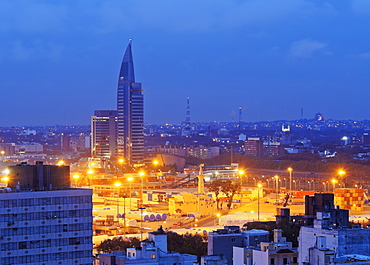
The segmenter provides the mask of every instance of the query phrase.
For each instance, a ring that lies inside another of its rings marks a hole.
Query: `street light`
[[[221,213],[217,213],[216,215],[217,219],[217,225],[220,225],[220,221]]]
[[[292,188],[292,174],[293,168],[292,167],[288,167],[287,169],[289,173],[290,181],[290,188],[289,186],[291,192]]]
[[[143,197],[144,199],[143,192],[143,179],[145,175],[145,172],[141,171],[140,170],[139,175],[141,178],[141,203],[143,206]]]
[[[59,160],[57,163],[58,166],[62,166],[66,164],[65,163],[64,160]]]
[[[143,226],[142,228],[143,214],[143,210],[146,209],[145,207],[141,207],[139,208],[141,212],[140,225],[141,226],[140,229],[140,236],[142,242],[143,239],[142,230]]]
[[[279,184],[279,176],[277,175],[274,176],[276,183],[276,214],[277,212],[278,204],[278,200],[279,186],[278,188]]]
[[[338,174],[342,181],[343,183],[343,178],[345,175],[345,183],[348,184],[347,182],[347,178],[346,173],[343,169],[339,169],[341,170],[338,170]]]
[[[127,180],[130,184],[130,211],[132,209],[131,205],[132,197],[132,181],[135,179],[132,177],[128,177]]]
[[[89,185],[92,185],[92,174],[95,172],[91,169],[90,168],[87,172],[88,176],[89,175],[88,179],[89,183]]]
[[[243,185],[243,177],[245,173],[245,171],[241,169],[241,170],[238,171],[238,174],[241,182]],[[247,186],[247,183],[246,184]]]
[[[260,190],[262,186],[261,182],[260,184],[259,182],[257,186],[258,190],[258,222],[260,219]]]
[[[119,226],[119,199],[120,189],[121,183],[117,182],[113,184],[115,185],[113,186],[117,187],[117,226]]]
[[[121,166],[121,173],[123,173],[123,164],[125,163],[125,159],[124,158],[120,158],[119,157],[118,162]]]
[[[5,187],[7,187],[8,186],[9,178],[8,176],[4,176],[1,180],[5,183]]]
[[[335,193],[335,184],[339,182],[337,181],[339,180],[333,179],[331,181],[333,185],[333,193]]]
[[[73,176],[74,181],[75,185],[75,188],[77,188],[77,184],[79,176],[80,175],[76,174],[74,175]]]

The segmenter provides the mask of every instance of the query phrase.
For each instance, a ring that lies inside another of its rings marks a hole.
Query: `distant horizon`
[[[0,126],[0,128],[4,128],[23,127],[72,127],[77,126],[75,127],[84,126],[92,126],[89,124],[56,124],[54,125],[20,125],[4,126]],[[289,122],[310,121],[315,121],[313,118],[309,119],[305,118],[301,119],[287,120],[280,119],[276,120],[272,120],[250,121],[240,121],[243,123],[248,123],[279,122]],[[240,122],[238,121],[191,121],[192,124],[203,123],[233,123],[237,124]],[[365,122],[367,121],[370,122],[370,119],[359,120],[353,119],[324,119],[324,121],[322,122],[329,121],[337,121],[339,122],[344,121]],[[182,125],[183,121],[179,123],[171,123],[167,122],[163,123],[145,123],[145,125],[164,125],[168,124],[171,125]]]

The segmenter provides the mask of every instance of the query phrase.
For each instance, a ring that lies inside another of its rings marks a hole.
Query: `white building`
[[[226,259],[229,264],[233,264],[233,247],[235,246],[240,247],[257,246],[260,242],[264,242],[268,241],[269,235],[269,231],[259,230],[255,230],[241,231],[239,226],[225,226],[224,229],[217,229],[217,231],[208,234],[208,248],[207,255],[223,255]]]
[[[84,189],[58,190],[50,191],[6,192],[11,189],[0,190],[0,265],[21,264],[45,265],[68,264],[92,265],[92,191]]]
[[[252,265],[256,264],[261,265],[281,265],[292,264],[290,265],[298,264],[298,253],[296,249],[293,249],[291,242],[287,242],[285,237],[282,237],[282,230],[278,229],[274,229],[274,242],[262,242],[255,247],[241,247],[233,246],[233,265]]]
[[[319,265],[334,264],[335,259],[341,257],[348,255],[357,255],[370,256],[370,229],[354,228],[339,227],[328,224],[328,220],[330,220],[330,213],[322,212],[318,212],[313,227],[301,227],[299,238],[299,258],[298,260],[300,265],[308,265],[312,264]]]
[[[111,254],[99,254],[99,265],[124,265],[128,264],[145,265],[172,265],[176,264],[180,265],[193,265],[193,263],[197,262],[197,258],[195,255],[183,254],[168,251],[167,246],[167,235],[162,227],[155,232],[148,233],[148,239],[140,242],[141,247],[135,248],[128,248],[126,252],[120,251],[115,252]]]

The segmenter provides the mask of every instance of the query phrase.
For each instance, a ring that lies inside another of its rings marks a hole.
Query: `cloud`
[[[54,61],[56,61],[60,59],[65,48],[61,45],[57,45],[52,42],[46,42],[42,40],[37,40],[31,43],[26,43],[20,40],[16,40],[14,43],[10,43],[4,50],[0,51],[3,57],[9,57],[17,61],[24,61],[31,60],[39,58],[45,58]]]
[[[314,40],[308,39],[304,39],[302,40],[291,43],[288,56],[291,58],[309,58],[314,56],[314,54],[320,53],[324,53],[328,54],[328,52],[324,49],[327,47],[327,43],[321,42]]]
[[[12,31],[39,32],[57,32],[69,30],[87,30],[100,33],[128,30],[153,29],[168,31],[194,31],[217,30],[221,28],[231,29],[259,23],[270,23],[280,19],[309,17],[323,12],[328,13],[332,9],[326,5],[317,4],[307,0],[222,0],[190,0],[184,1],[162,0],[124,0],[102,0],[68,1],[36,0],[1,0],[0,5],[0,32]]]
[[[362,53],[357,56],[363,59],[370,59],[370,52],[364,52],[366,53]]]
[[[327,5],[317,6],[310,1],[302,0],[246,0],[242,1],[232,0],[227,1],[213,0],[206,0],[200,1],[196,0],[180,1],[159,0],[155,1],[149,0],[143,0],[139,1],[129,1],[124,3],[121,1],[104,1],[98,10],[95,10],[97,19],[100,20],[100,30],[127,29],[149,28],[176,31],[185,31],[189,30],[196,31],[225,28],[238,28],[247,25],[252,25],[256,23],[270,23],[280,19],[285,19],[290,16],[298,18],[305,17],[330,9]]]
[[[15,0],[5,0],[0,2],[0,32],[19,31],[34,32],[38,32],[58,30],[64,28],[64,23],[68,15],[66,5],[51,3],[54,1],[39,1],[31,0],[27,1]]]

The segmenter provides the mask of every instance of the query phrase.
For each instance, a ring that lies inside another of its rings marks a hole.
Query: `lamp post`
[[[2,156],[2,161],[6,160],[4,159],[5,151],[3,150],[1,151],[0,152]]]
[[[261,182],[260,184],[259,182],[257,186],[258,188],[258,222],[260,219],[260,190],[262,186]]]
[[[121,170],[122,175],[123,173],[123,164],[125,163],[125,159],[124,158],[120,158],[119,157],[118,162],[120,164]]]
[[[279,184],[279,176],[277,175],[274,176],[276,183],[276,212],[277,214],[278,201],[279,187],[278,188]]]
[[[90,187],[92,184],[92,174],[95,172],[91,169],[90,168],[87,172],[88,176],[88,181]]]
[[[147,208],[143,207],[139,207],[140,211],[141,211],[140,220],[140,235],[141,241],[143,240],[142,229],[143,214],[143,210]]]
[[[117,226],[119,226],[119,194],[121,183],[117,182],[113,185],[116,187],[117,187],[117,216],[116,214],[117,218]]]
[[[217,225],[220,225],[220,221],[221,213],[217,213],[216,215],[217,219]]]
[[[290,184],[289,188],[291,192],[292,189],[292,174],[293,168],[292,167],[288,167],[287,169],[289,173]]]
[[[339,180],[333,179],[331,181],[333,185],[333,193],[335,193],[335,184],[339,182],[337,181]]]
[[[145,175],[145,172],[141,171],[140,170],[139,175],[141,178],[141,205],[143,205],[143,197],[144,199],[143,192],[143,179]]]
[[[241,184],[243,185],[243,177],[245,173],[245,171],[241,169],[238,171],[238,173],[240,180]]]
[[[132,209],[131,205],[132,197],[132,181],[134,180],[133,177],[128,177],[127,180],[130,184],[129,190],[130,192],[130,211]]]
[[[346,176],[346,172],[344,170],[340,169],[339,171],[338,169],[338,174],[342,182],[343,182],[344,176]],[[347,183],[347,179],[345,179],[345,183]]]
[[[73,176],[75,188],[77,188],[77,184],[79,177],[79,176],[80,175],[77,174],[73,175]]]

